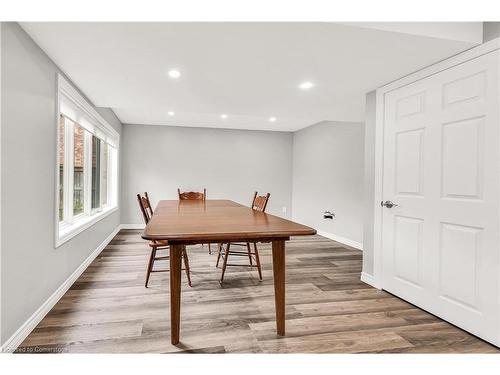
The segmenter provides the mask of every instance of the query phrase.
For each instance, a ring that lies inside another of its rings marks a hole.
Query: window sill
[[[61,246],[63,244],[95,224],[118,210],[118,206],[113,206],[115,207],[107,208],[100,212],[91,216],[84,216],[80,218],[70,225],[65,226],[61,229],[57,223],[57,228],[55,246],[56,248]]]

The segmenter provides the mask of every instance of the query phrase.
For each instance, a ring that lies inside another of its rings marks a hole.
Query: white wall
[[[2,53],[1,60],[2,89],[1,106],[2,137],[1,142],[1,244],[2,254],[1,273],[2,279],[1,288],[1,343],[7,341],[113,231],[120,223],[120,212],[115,212],[56,249],[54,247],[55,168],[56,152],[56,79],[59,69],[16,23],[2,23],[1,42]],[[100,113],[121,133],[121,124],[109,109],[99,109]]]
[[[361,248],[363,233],[363,171],[364,125],[360,123],[334,122],[322,122],[294,133],[293,142],[293,198],[292,203],[294,220],[353,243]],[[334,220],[323,219],[324,210],[333,210],[337,216]]]
[[[290,218],[292,173],[292,133],[256,131],[141,125],[124,125],[122,137],[123,168],[122,175],[122,224],[143,224],[135,194],[148,191],[155,206],[160,199],[177,199],[177,188],[200,191],[206,187],[208,199],[230,199],[249,206],[254,191],[271,193],[268,209],[269,213]],[[287,208],[286,215],[282,211],[282,206]]]

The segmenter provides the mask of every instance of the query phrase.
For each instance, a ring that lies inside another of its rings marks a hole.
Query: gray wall
[[[122,140],[123,159],[122,184],[122,223],[127,224],[143,223],[135,195],[148,190],[154,205],[161,199],[177,199],[177,188],[184,190],[200,190],[206,187],[208,199],[230,199],[249,206],[254,190],[272,193],[267,212],[289,218],[291,208],[292,158],[292,133],[199,128],[139,125],[124,125]],[[287,207],[287,213],[283,214],[282,207]]]
[[[1,43],[2,49],[1,73],[2,77],[1,120],[2,124],[1,153],[1,215],[2,283],[1,342],[5,342],[85,260],[120,223],[120,213],[116,212],[97,223],[58,248],[54,249],[54,232],[56,133],[56,75],[59,69],[16,23],[2,23]],[[120,132],[121,124],[110,110],[100,109],[101,114]]]
[[[483,22],[483,43],[493,39],[498,38],[500,37],[500,22]]]
[[[315,228],[356,242],[361,243],[363,235],[363,169],[364,125],[360,123],[330,122],[322,122],[294,133],[293,144],[293,199],[292,203],[294,220],[311,226]],[[322,219],[324,210],[333,210],[337,217],[333,220]]]
[[[364,181],[363,236],[363,272],[369,275],[373,276],[374,235],[374,211],[375,207],[374,202],[375,180],[375,135],[376,95],[376,91],[372,91],[366,95],[365,114],[364,167]]]

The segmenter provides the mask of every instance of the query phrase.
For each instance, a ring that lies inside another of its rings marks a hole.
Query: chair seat
[[[164,247],[168,246],[168,241],[166,240],[157,240],[155,241],[150,241],[149,244],[150,247],[154,247],[158,248],[160,247]]]

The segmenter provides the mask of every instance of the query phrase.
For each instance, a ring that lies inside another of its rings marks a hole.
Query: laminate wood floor
[[[183,273],[181,320],[181,343],[178,347],[170,345],[169,286],[168,273],[152,273],[149,289],[143,286],[149,251],[147,243],[140,238],[140,231],[122,230],[88,268],[17,350],[21,353],[43,352],[114,353],[169,353],[176,352],[199,353],[487,353],[499,352],[497,348],[388,293],[375,289],[360,281],[362,252],[320,236],[299,237],[287,242],[287,337],[277,337],[275,327],[271,252],[269,244],[259,245],[264,280],[259,282],[256,270],[247,268],[228,268],[223,286],[218,285],[220,270],[215,268],[216,254],[208,255],[208,247],[190,246],[188,251],[192,274],[193,288],[189,287]],[[166,267],[166,263],[156,265]]]

